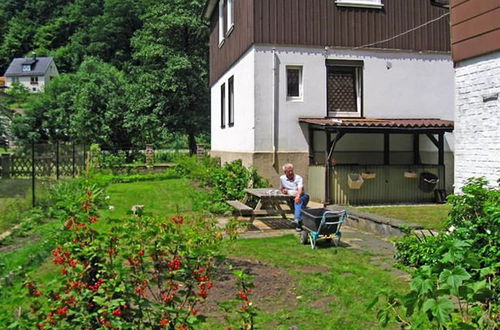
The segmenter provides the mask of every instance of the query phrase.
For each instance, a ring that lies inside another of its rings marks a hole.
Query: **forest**
[[[197,136],[206,136],[209,130],[208,56],[208,24],[201,18],[204,0],[2,0],[0,4],[0,19],[2,26],[0,33],[0,70],[3,74],[14,57],[48,56],[53,57],[60,74],[45,87],[45,92],[34,97],[28,97],[23,106],[23,114],[13,118],[10,130],[18,143],[42,142],[55,140],[94,143],[110,149],[141,147],[147,144],[160,146],[180,136],[186,137],[191,150],[195,149]]]

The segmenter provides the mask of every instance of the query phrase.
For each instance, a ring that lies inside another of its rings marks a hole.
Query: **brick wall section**
[[[500,51],[456,63],[456,92],[455,137],[455,190],[458,191],[468,177],[484,176],[492,186],[498,186],[497,181],[500,177]]]

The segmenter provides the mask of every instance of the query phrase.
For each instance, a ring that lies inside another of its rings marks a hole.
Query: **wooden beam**
[[[421,164],[420,149],[419,136],[421,135],[417,134],[414,134],[413,137],[413,161],[414,165],[418,165]]]
[[[331,132],[327,131],[329,132],[326,132],[326,137],[325,164],[325,199],[324,204],[327,205],[331,203],[330,186],[330,165],[329,154],[331,142]]]
[[[308,127],[309,137],[309,165],[313,165],[314,163],[314,131],[312,127],[310,126]]]
[[[439,144],[437,139],[430,133],[426,133],[427,136],[436,147],[437,148],[439,148]]]
[[[390,134],[386,133],[384,133],[384,165],[389,165],[390,163]]]
[[[438,135],[438,165],[444,165],[444,133],[442,133]]]

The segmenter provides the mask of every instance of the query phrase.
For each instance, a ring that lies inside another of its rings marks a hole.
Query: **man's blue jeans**
[[[300,196],[300,201],[297,205],[297,203],[293,202],[294,210],[294,217],[295,221],[301,221],[301,210],[306,207],[309,201],[309,197],[310,198],[308,194],[304,194]]]

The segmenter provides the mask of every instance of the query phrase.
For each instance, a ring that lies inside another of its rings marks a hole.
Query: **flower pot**
[[[376,178],[376,173],[372,172],[363,172],[361,175],[362,178],[365,179],[372,179]]]
[[[350,189],[360,189],[363,184],[364,181],[362,177],[359,173],[349,173],[348,176],[348,185]]]

